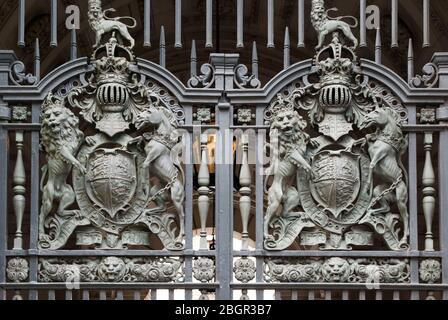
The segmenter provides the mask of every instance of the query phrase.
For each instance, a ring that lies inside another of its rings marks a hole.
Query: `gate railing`
[[[353,299],[399,300],[448,299],[448,241],[446,209],[448,205],[448,167],[448,53],[437,53],[425,70],[426,76],[414,76],[412,46],[408,58],[408,82],[381,64],[381,46],[376,47],[376,61],[361,59],[360,68],[373,90],[392,106],[402,106],[408,121],[402,126],[408,140],[407,159],[403,159],[408,172],[409,250],[394,251],[378,246],[371,250],[321,250],[316,246],[306,251],[299,241],[286,250],[274,251],[265,248],[265,216],[268,200],[265,194],[265,171],[268,157],[265,153],[265,144],[269,137],[269,120],[265,115],[278,94],[299,87],[298,82],[308,84],[308,75],[315,72],[316,64],[309,59],[290,65],[289,36],[286,36],[284,50],[284,70],[263,87],[258,79],[258,61],[256,45],[253,50],[251,73],[246,66],[238,64],[239,54],[212,54],[198,75],[194,45],[191,56],[191,78],[186,86],[165,68],[165,50],[160,51],[160,64],[137,58],[138,74],[147,79],[146,86],[156,85],[160,96],[169,96],[167,102],[185,114],[178,128],[182,135],[185,181],[185,228],[184,249],[177,251],[168,251],[156,244],[157,249],[90,250],[85,248],[48,250],[39,247],[39,226],[41,168],[45,161],[39,148],[42,104],[50,91],[64,98],[71,90],[87,83],[86,75],[94,69],[85,57],[73,60],[61,66],[40,80],[39,47],[36,43],[35,76],[25,73],[13,52],[0,51],[0,299],[101,299],[236,299],[346,300]],[[90,262],[103,268],[91,278]],[[329,278],[315,275],[325,267]],[[350,283],[346,271],[359,277]],[[273,15],[273,1],[269,1],[268,14]],[[176,43],[180,44],[180,32],[177,27]],[[145,39],[148,43],[148,25],[146,20]],[[149,1],[145,1],[145,13],[149,8]],[[303,12],[303,1],[299,1],[299,7]],[[272,24],[268,29],[272,41]],[[303,40],[303,28],[298,37]],[[206,12],[210,19],[210,6]]]

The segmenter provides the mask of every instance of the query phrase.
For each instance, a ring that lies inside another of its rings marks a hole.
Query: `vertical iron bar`
[[[381,32],[380,28],[377,28],[376,32],[375,51],[375,62],[380,65],[382,62],[382,49],[381,36]]]
[[[273,48],[275,47],[274,40],[274,0],[267,0],[267,5],[268,25],[268,36],[267,47],[269,48]]]
[[[237,48],[243,48],[244,46],[244,0],[237,0]]]
[[[439,134],[439,160],[438,158],[439,165],[439,211],[440,215],[439,220],[439,228],[440,246],[442,253],[442,283],[448,283],[448,232],[445,231],[448,230],[448,197],[446,196],[448,193],[448,175],[446,174],[448,171],[448,132],[446,129]],[[448,299],[448,290],[444,288],[443,295],[443,299]],[[448,103],[446,102],[442,105],[442,109],[448,110]],[[441,83],[440,87],[446,88],[446,83]],[[443,119],[442,124],[448,124],[447,120]]]
[[[151,41],[150,37],[151,29],[151,0],[144,0],[144,47],[151,47]]]
[[[57,15],[58,13],[57,0],[51,0],[51,39],[50,46],[53,47],[57,47],[58,43],[57,34],[57,27],[58,19]]]
[[[264,241],[263,228],[264,200],[263,181],[264,177],[262,173],[263,171],[263,162],[264,138],[259,130],[256,135],[257,138],[256,143],[256,162],[255,185],[255,199],[256,203],[255,218],[255,224],[256,232],[255,237],[257,250],[263,250],[263,239]],[[256,257],[256,280],[258,284],[263,282],[263,257]],[[264,124],[264,106],[259,105],[256,109],[256,123],[259,127]],[[263,290],[257,290],[256,292],[257,300],[263,300]]]
[[[309,292],[308,290],[308,300],[312,301],[315,300],[315,294],[314,290],[310,290]]]
[[[304,0],[298,0],[298,42],[297,46],[300,48],[301,48],[305,47],[304,38],[305,23],[304,6]]]
[[[48,300],[52,301],[55,300],[55,291],[53,290],[49,290],[48,293]]]
[[[18,20],[18,46],[21,47],[25,47],[25,8],[26,4],[25,0],[19,0],[19,7],[18,11],[19,15]]]
[[[166,68],[166,50],[165,35],[164,26],[161,26],[160,33],[160,40],[159,51],[160,55],[159,58],[160,59],[159,64],[164,68]]]
[[[423,0],[423,48],[431,46],[430,45],[430,0]]]
[[[417,134],[414,132],[409,133],[408,160],[409,194],[409,212],[410,244],[410,251],[418,251],[418,192],[417,188],[418,184],[417,159]],[[419,281],[419,272],[418,259],[413,258],[410,260],[411,274],[411,283],[416,285]],[[415,105],[407,105],[409,124],[417,124],[417,111]]]
[[[255,77],[257,80],[259,77],[258,58],[257,47],[257,45],[255,41],[253,42],[252,55],[252,73]]]
[[[41,64],[40,49],[39,38],[36,38],[35,42],[34,55],[34,74],[37,80],[37,82],[39,82],[41,77]]]
[[[187,147],[184,149],[186,153],[185,156],[186,163],[185,170],[185,187],[186,193],[185,210],[186,216],[185,220],[186,240],[186,249],[189,250],[193,249],[193,176],[193,155],[192,153],[193,137],[192,133],[188,133],[188,140],[184,142]],[[193,282],[192,268],[193,263],[191,255],[185,259],[185,282]],[[193,106],[185,106],[185,122],[188,126],[193,124]],[[192,290],[187,290],[185,294],[186,300],[192,300]]]
[[[8,200],[8,169],[9,143],[8,132],[2,127],[0,127],[0,163],[2,164],[0,167],[0,235],[0,283],[6,282],[6,274],[5,276],[6,262],[5,252],[7,249],[8,231],[7,224],[8,226],[7,216],[8,208],[7,204]],[[8,105],[0,104],[2,114],[0,117],[0,122],[8,122],[10,115],[3,114],[3,111],[9,111]],[[6,300],[6,289],[0,288],[0,300]],[[7,85],[7,78],[5,84],[0,78],[0,85]]]
[[[393,48],[397,48],[398,46],[398,0],[391,0],[391,15],[392,19],[391,24],[391,47]]]
[[[31,196],[30,229],[30,250],[38,250],[38,233],[39,211],[39,203],[40,183],[39,170],[40,166],[39,157],[39,132],[34,130],[31,134],[31,188],[30,192]],[[37,256],[30,257],[30,265],[29,278],[30,282],[37,282],[38,268],[38,260]],[[40,123],[40,115],[41,103],[36,102],[32,104],[32,123]],[[38,300],[37,290],[30,290],[30,299]]]
[[[232,279],[232,270],[233,230],[233,152],[232,148],[233,144],[233,134],[228,128],[232,125],[233,111],[233,107],[227,100],[223,99],[218,102],[216,113],[216,118],[219,125],[220,134],[218,134],[216,147],[216,182],[220,181],[216,185],[216,194],[221,196],[215,198],[216,204],[217,248],[217,275],[221,285],[217,291],[217,299],[222,300],[232,299],[232,292],[230,286]],[[220,89],[226,90],[226,80],[224,79]]]
[[[77,59],[77,36],[76,32],[77,32],[75,28],[74,28],[70,30],[71,34],[71,39],[70,44],[71,42],[70,49],[71,47],[70,54],[70,60],[74,60]]]
[[[360,0],[360,47],[365,47],[367,46],[366,37],[366,0]]]
[[[206,48],[213,48],[213,0],[206,0]]]
[[[182,48],[182,0],[176,0],[175,3],[175,48]]]

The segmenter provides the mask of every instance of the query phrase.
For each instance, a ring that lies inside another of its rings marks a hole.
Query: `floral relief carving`
[[[23,282],[28,279],[29,270],[29,266],[28,261],[22,258],[13,258],[8,261],[8,262],[6,270],[7,279],[13,282]]]
[[[234,264],[234,268],[233,269],[235,276],[236,279],[241,282],[246,283],[254,279],[256,275],[256,268],[255,263],[253,260],[246,258],[239,258],[241,259],[236,260]]]
[[[199,258],[194,261],[193,270],[193,275],[195,279],[201,282],[205,283],[211,281],[215,276],[215,265],[213,260],[209,258],[205,258],[201,257],[202,258]]]
[[[442,272],[441,264],[438,260],[430,259],[426,259],[428,260],[423,260],[420,264],[419,274],[422,281],[428,283],[434,283],[438,282],[441,278]]]

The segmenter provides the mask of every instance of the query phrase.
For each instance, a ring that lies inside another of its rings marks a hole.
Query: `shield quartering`
[[[314,157],[312,166],[315,177],[310,183],[312,196],[325,212],[330,213],[338,219],[342,212],[351,210],[360,190],[360,173],[359,156],[345,151],[323,151]]]
[[[90,155],[87,171],[86,187],[87,193],[90,199],[108,213],[110,217],[115,218],[116,214],[126,206],[132,199],[135,193],[137,185],[136,159],[135,155],[120,149],[99,149]]]

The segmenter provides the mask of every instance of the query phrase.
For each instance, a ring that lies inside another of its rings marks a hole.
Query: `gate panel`
[[[134,57],[134,41],[125,24],[112,32],[101,24],[91,59],[76,59],[76,31],[72,31],[71,60],[40,79],[39,46],[35,54],[35,74],[28,74],[12,52],[0,51],[0,299],[97,300],[217,299],[332,300],[428,300],[448,298],[448,244],[446,216],[448,180],[445,167],[448,160],[446,53],[436,53],[422,76],[414,76],[412,46],[409,51],[407,82],[381,63],[381,45],[376,46],[375,62],[357,58],[357,41],[346,21],[326,19],[325,1],[313,0],[311,17],[320,42],[313,59],[291,64],[291,46],[288,28],[285,33],[284,70],[261,87],[257,46],[253,44],[251,68],[239,63],[239,54],[213,53],[198,74],[195,41],[191,50],[191,76],[186,85],[166,69],[166,44],[163,30],[160,39],[160,64]],[[105,15],[99,0],[89,2],[88,18],[92,21]],[[274,39],[274,0],[269,5],[269,40]],[[181,18],[176,21],[176,47],[181,46]],[[213,21],[212,1],[207,1],[207,22]],[[213,45],[211,23],[207,23],[207,44]],[[145,17],[145,44],[149,44],[149,19]],[[239,46],[243,45],[242,23],[238,23]],[[298,1],[299,16],[303,17],[304,1]],[[304,45],[302,21],[299,32],[300,45]],[[180,18],[180,1],[176,1],[176,18]],[[22,12],[20,34],[24,30]],[[243,15],[238,6],[238,21]]]

